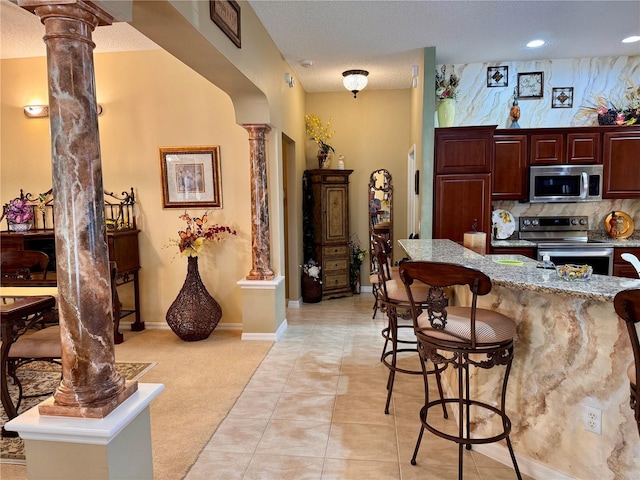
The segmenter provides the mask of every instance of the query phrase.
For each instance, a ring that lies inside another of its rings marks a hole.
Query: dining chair
[[[11,250],[0,252],[0,259],[1,273],[3,279],[46,280],[47,274],[47,268],[49,264],[49,256],[44,252],[33,250]]]
[[[634,359],[627,369],[627,375],[630,382],[630,406],[633,411],[639,434],[640,434],[640,390],[638,380],[640,377],[640,345],[637,328],[640,321],[640,289],[629,289],[618,292],[614,298],[614,309],[618,315],[626,324],[631,344]]]

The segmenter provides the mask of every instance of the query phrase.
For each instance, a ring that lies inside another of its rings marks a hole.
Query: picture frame
[[[210,18],[227,36],[238,48],[241,48],[241,8],[235,0],[210,0]]]
[[[508,66],[497,66],[495,67],[487,67],[487,88],[496,87],[508,87]]]
[[[163,198],[163,208],[222,208],[221,169],[220,146],[194,146],[190,147],[159,147],[162,178]]]
[[[552,90],[552,108],[573,108],[573,87],[553,87]]]
[[[534,72],[518,73],[518,84],[517,86],[519,99],[526,99],[543,98],[544,87],[543,72],[539,71],[540,72]]]

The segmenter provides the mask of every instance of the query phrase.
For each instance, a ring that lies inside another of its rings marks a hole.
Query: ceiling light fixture
[[[343,77],[343,84],[345,88],[353,93],[355,98],[357,97],[357,93],[364,89],[368,82],[367,75],[368,77],[369,72],[365,70],[348,70],[342,73]]]
[[[622,43],[631,43],[640,41],[640,35],[634,35],[636,36],[631,36],[627,37],[622,40]]]
[[[313,61],[308,59],[303,59],[299,62],[302,67],[307,68],[312,66],[313,65]]]
[[[525,45],[529,48],[537,48],[542,46],[546,43],[545,41],[540,39],[536,39],[529,42]]]

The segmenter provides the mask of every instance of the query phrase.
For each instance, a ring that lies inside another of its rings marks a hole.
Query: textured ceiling
[[[640,43],[622,44],[621,39],[630,35],[640,35],[640,1],[539,1],[487,0],[465,1],[451,0],[443,1],[291,0],[287,1],[249,0],[251,5],[289,64],[297,81],[309,92],[342,90],[342,71],[355,68],[369,70],[369,89],[408,88],[411,82],[411,66],[418,63],[423,47],[436,46],[437,63],[466,63],[485,62],[496,63],[523,60],[640,55]],[[42,38],[45,29],[36,17],[6,0],[0,0],[0,57],[5,58],[44,56],[45,50]],[[94,34],[96,53],[113,51],[140,50],[158,48],[155,44],[126,24],[115,24],[107,28],[98,28]],[[529,50],[523,45],[533,38],[545,38],[549,44],[538,50]],[[298,62],[303,59],[313,60],[313,66],[304,69]]]

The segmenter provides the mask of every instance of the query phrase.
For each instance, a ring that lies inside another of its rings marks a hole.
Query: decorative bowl
[[[564,264],[566,265],[556,266],[556,271],[559,277],[567,281],[573,281],[582,282],[587,281],[592,277],[593,268],[589,265],[584,265]]]

